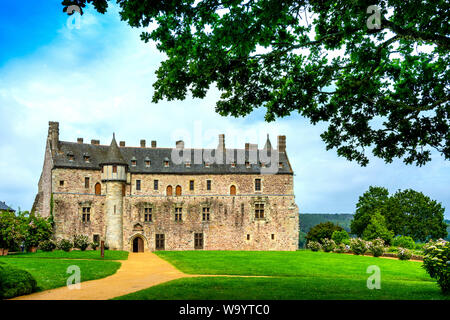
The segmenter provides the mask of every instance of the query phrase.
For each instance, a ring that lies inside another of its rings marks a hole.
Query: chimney
[[[157,147],[157,143],[154,139],[152,142],[151,140],[151,146],[152,148],[156,148]]]
[[[147,147],[146,146],[146,141],[147,140],[144,139],[140,140],[140,146],[143,148]]]
[[[100,140],[98,140],[92,139],[91,142],[92,145],[99,145],[100,144]]]
[[[178,140],[180,141],[176,141],[176,148],[179,149],[184,149],[184,141],[182,140]]]
[[[56,152],[59,148],[59,122],[53,122],[51,121],[49,122],[48,139],[50,139],[50,147],[52,151],[52,154],[56,153]]]
[[[225,151],[225,135],[223,134],[219,134],[219,140],[218,149],[224,151]]]
[[[83,138],[77,138],[77,143],[82,144],[83,142]]]
[[[282,135],[284,136],[278,136],[278,144],[277,148],[279,152],[286,152],[286,136]]]
[[[120,147],[125,147],[125,141],[120,141],[119,144]]]
[[[248,151],[250,147],[250,143],[245,143],[245,151]]]

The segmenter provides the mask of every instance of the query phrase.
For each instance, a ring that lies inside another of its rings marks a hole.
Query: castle
[[[185,149],[183,141],[177,141],[174,148],[159,148],[154,140],[148,148],[144,139],[140,141],[140,147],[128,147],[122,140],[118,146],[114,135],[110,145],[101,145],[98,139],[85,144],[80,137],[77,142],[59,141],[59,122],[49,122],[49,127],[43,168],[38,186],[38,191],[32,210],[45,217],[53,216],[55,239],[72,239],[74,235],[87,235],[93,243],[104,240],[110,249],[138,252],[160,250],[296,250],[298,246],[299,226],[298,208],[294,201],[293,182],[293,172],[286,153],[286,136],[278,136],[278,147],[274,150],[268,136],[264,149],[258,149],[256,145],[247,143],[244,149],[226,149],[224,135],[220,135],[217,149]]]

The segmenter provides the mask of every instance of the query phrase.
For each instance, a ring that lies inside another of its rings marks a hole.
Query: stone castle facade
[[[215,149],[185,149],[183,141],[178,141],[175,148],[158,148],[154,140],[148,148],[144,139],[138,147],[127,147],[123,141],[118,146],[114,136],[110,145],[101,145],[97,139],[85,144],[80,137],[77,142],[59,141],[59,123],[50,121],[43,168],[38,187],[38,192],[33,207],[34,211],[45,217],[52,215],[55,223],[55,237],[70,239],[79,234],[86,235],[94,242],[105,241],[110,249],[134,251],[175,250],[296,250],[298,246],[299,224],[298,208],[295,202],[293,188],[293,172],[287,156],[285,136],[279,136],[277,149],[273,149],[269,137],[263,149],[259,150],[256,145],[246,144],[245,149],[226,149],[224,135],[219,135],[219,146]],[[268,167],[277,168],[272,173],[264,174]],[[173,156],[183,154],[182,159]]]

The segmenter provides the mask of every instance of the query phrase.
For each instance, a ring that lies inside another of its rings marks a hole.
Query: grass
[[[184,272],[191,274],[260,276],[270,276],[274,278],[212,277],[200,277],[179,279],[124,296],[116,299],[223,299],[227,300],[254,299],[391,299],[399,300],[404,299],[446,299],[450,298],[442,295],[436,283],[421,267],[421,262],[399,260],[301,250],[296,252],[266,252],[208,251],[156,252],[159,256],[168,261]],[[381,290],[368,290],[367,279],[371,274],[365,272],[370,265],[379,266],[381,273]]]
[[[107,260],[128,260],[128,252],[126,251],[105,250],[104,258],[101,258],[100,250],[88,250],[84,251],[78,250],[73,250],[69,252],[66,252],[62,250],[55,250],[51,252],[45,252],[40,250],[34,253],[17,253],[8,255],[4,257],[0,257],[0,259],[5,258],[41,258],[64,259],[84,259]]]
[[[42,252],[17,254],[0,257],[0,262],[12,265],[18,268],[28,271],[37,280],[38,291],[46,290],[55,288],[65,286],[68,278],[71,274],[67,273],[67,267],[74,265],[79,266],[81,273],[81,281],[85,281],[103,278],[113,274],[120,268],[121,263],[109,260],[116,259],[126,260],[129,252],[113,251],[105,251],[105,260],[100,260],[99,255],[99,251],[72,251],[70,252],[58,251],[52,252]],[[93,259],[91,260],[82,260],[84,259]]]

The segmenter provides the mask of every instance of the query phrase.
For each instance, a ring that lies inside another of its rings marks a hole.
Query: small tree
[[[50,222],[45,218],[36,215],[32,212],[29,216],[27,220],[27,224],[25,228],[25,245],[27,248],[36,247],[43,241],[51,239],[52,233],[52,227]]]
[[[346,230],[336,231],[338,230],[334,231],[331,238],[337,245],[341,244],[348,245],[350,237]]]
[[[306,236],[306,238],[308,242],[312,241],[316,241],[321,243],[322,244],[324,239],[326,238],[330,240],[334,231],[340,231],[344,230],[343,228],[338,225],[334,224],[331,222],[323,222],[325,223],[320,223],[315,226],[311,228]]]
[[[24,236],[24,228],[22,224],[20,219],[12,212],[6,211],[2,211],[0,214],[0,248],[9,249],[13,248],[16,244],[23,240]]]
[[[370,222],[367,226],[363,233],[363,238],[366,240],[383,239],[387,244],[391,243],[393,236],[393,232],[389,230],[386,225],[385,218],[381,214],[381,213],[377,211],[373,215],[370,220]]]

